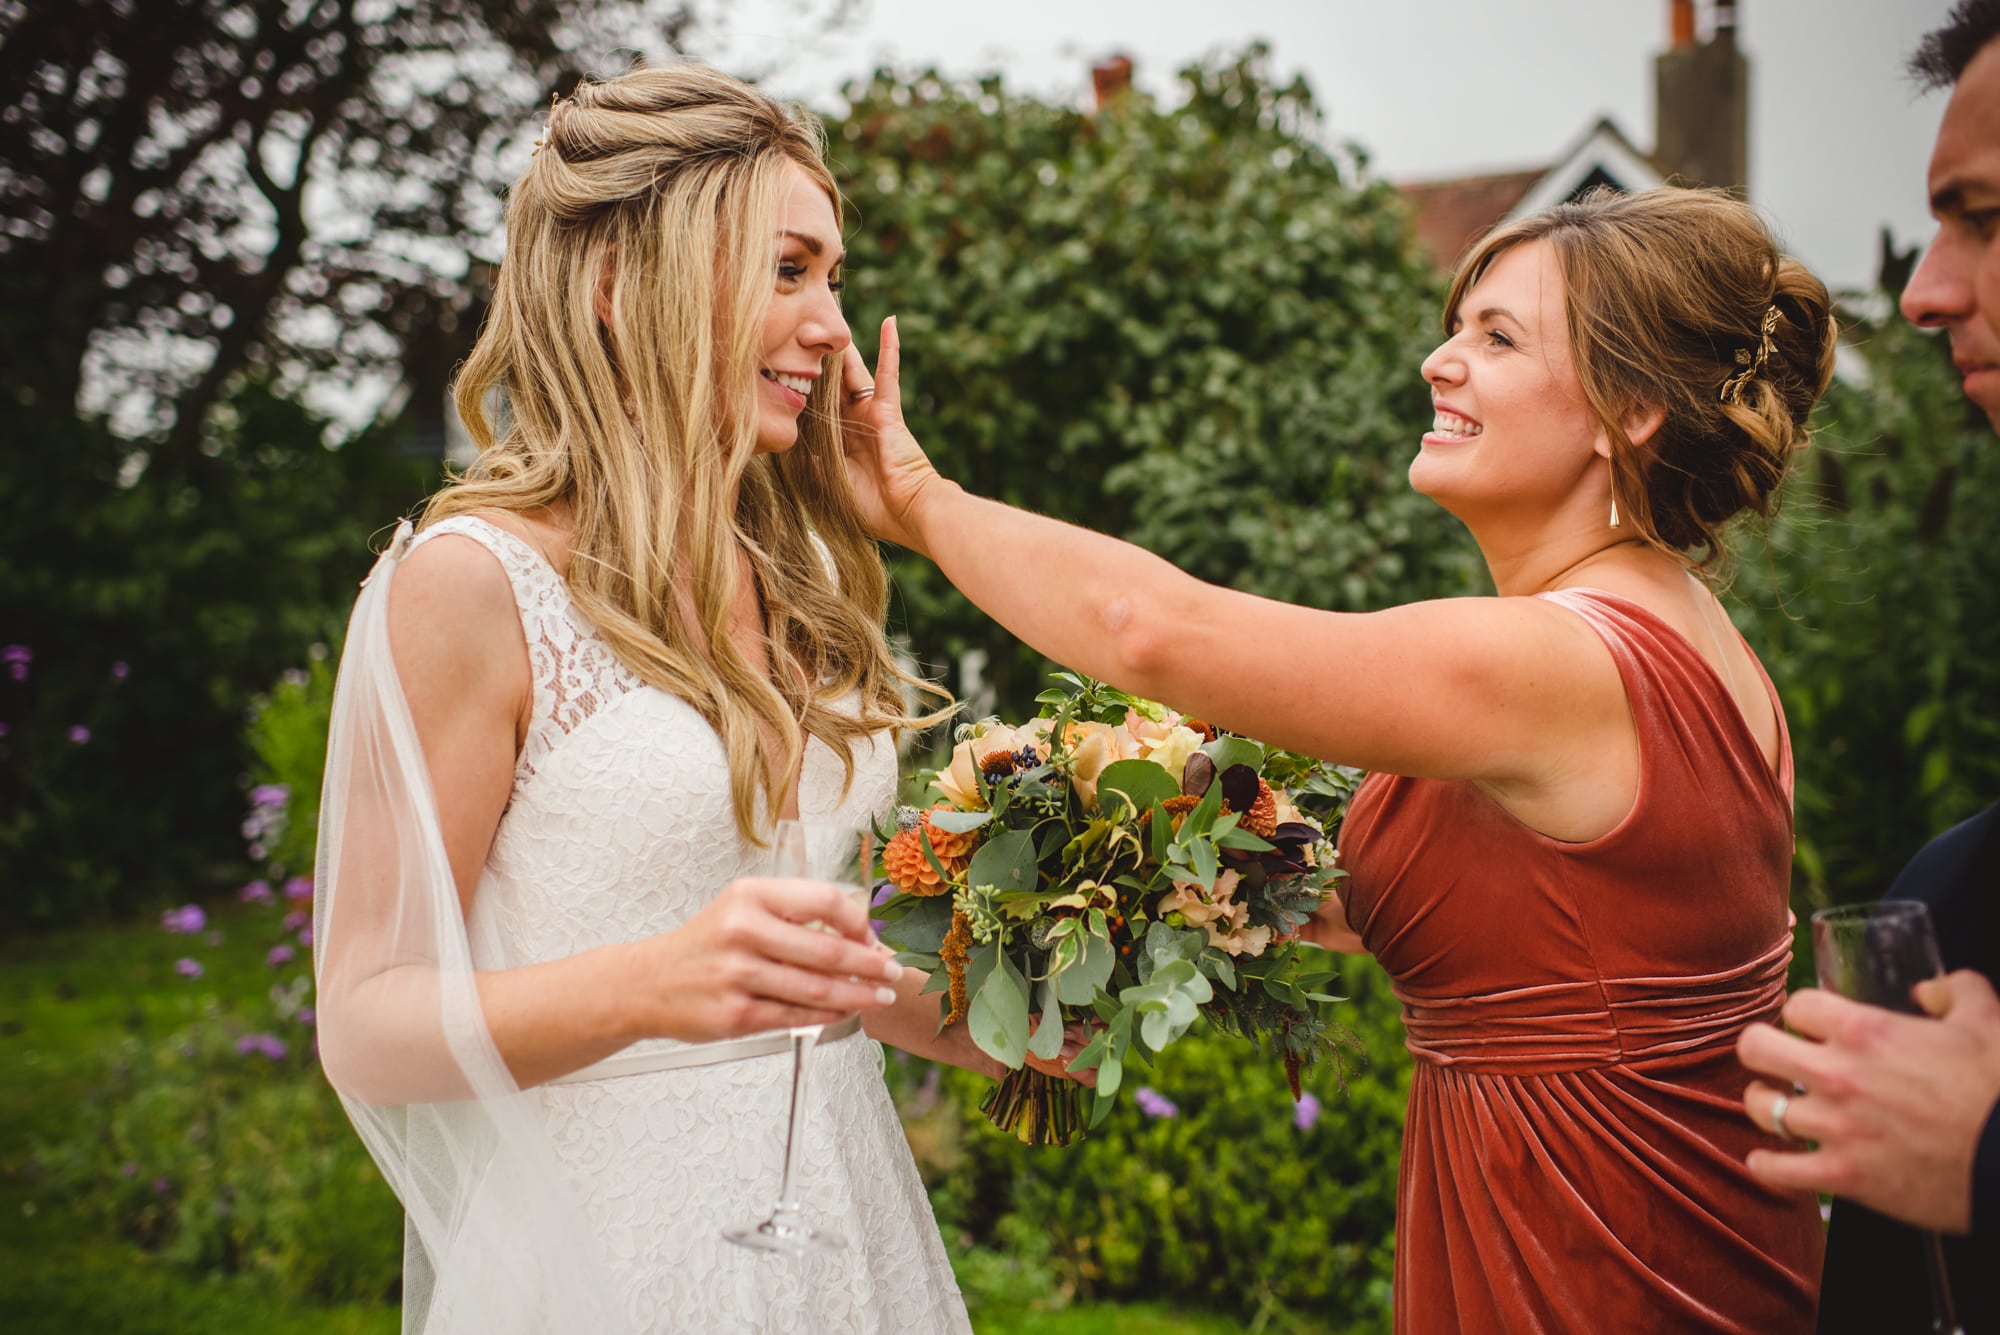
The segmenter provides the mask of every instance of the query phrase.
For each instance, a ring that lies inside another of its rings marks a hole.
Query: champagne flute
[[[1820,910],[1812,916],[1812,931],[1819,986],[1845,997],[1906,1014],[1925,1015],[1912,992],[1917,983],[1945,972],[1926,905],[1914,900],[1886,900],[1874,905],[1849,905]],[[1943,1335],[1965,1335],[1957,1316],[1939,1233],[1926,1233],[1926,1256],[1933,1301],[1933,1331]]]
[[[821,1036],[822,1025],[796,1027],[789,1031],[793,1076],[779,1194],[768,1216],[758,1222],[728,1227],[721,1232],[725,1240],[756,1250],[796,1255],[841,1249],[847,1242],[838,1232],[808,1224],[795,1189],[796,1158],[806,1109],[806,1058]],[[873,832],[866,822],[785,819],[778,820],[766,870],[769,875],[831,881],[844,887],[866,910],[873,863]]]

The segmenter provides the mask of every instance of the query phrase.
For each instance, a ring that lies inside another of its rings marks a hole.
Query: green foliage
[[[170,1264],[196,1272],[257,1272],[276,1291],[298,1299],[383,1299],[399,1286],[402,1258],[401,1213],[296,1032],[279,1061],[235,1049],[255,1019],[217,1007],[202,1023],[161,1043],[125,1039],[112,1068],[78,1114],[74,1136],[44,1149],[38,1160],[50,1181],[84,1216],[157,1252]]]
[[[309,668],[287,670],[268,694],[254,705],[246,734],[259,783],[284,787],[289,797],[282,833],[263,840],[267,859],[280,870],[311,876],[315,863],[315,846],[338,649],[315,643],[309,651]]]
[[[309,951],[294,934],[307,909],[302,899],[218,906],[194,932],[168,932],[153,922],[36,938],[37,950],[5,959],[0,1005],[18,1052],[36,1071],[27,1101],[0,1080],[0,1130],[23,1148],[33,1192],[27,1208],[58,1236],[73,1226],[141,1250],[127,1254],[183,1274],[253,1279],[261,1291],[290,1301],[381,1303],[398,1289],[401,1266],[401,1214],[321,1074],[311,1047]]]
[[[133,447],[88,422],[44,416],[29,448],[0,451],[0,600],[9,618],[0,637],[34,652],[26,681],[0,680],[0,921],[48,923],[179,898],[243,869],[234,839],[248,759],[241,725],[254,695],[338,628],[367,564],[370,533],[420,498],[433,466],[398,457],[386,435],[369,434],[334,452],[320,446],[323,423],[254,381],[215,411],[204,448],[184,460],[158,459],[120,480]],[[110,676],[116,662],[128,666],[123,681]]]
[[[1908,858],[1930,837],[2000,797],[2000,582],[1996,582],[1992,515],[2000,505],[2000,457],[1991,428],[1961,394],[1944,341],[1892,316],[1858,322],[1852,335],[1864,379],[1834,385],[1819,412],[1819,435],[1766,541],[1742,544],[1735,592],[1746,604],[1745,629],[1781,691],[1797,757],[1795,886],[1805,907],[1879,896]]]
[[[1008,94],[996,78],[971,87],[884,72],[848,90],[852,111],[829,125],[832,159],[854,209],[846,302],[865,346],[884,315],[899,315],[910,422],[943,471],[978,492],[1137,540],[1202,578],[1309,605],[1355,609],[1472,588],[1474,555],[1458,524],[1408,489],[1404,474],[1429,402],[1416,368],[1432,342],[1442,283],[1415,247],[1396,193],[1321,141],[1320,113],[1304,83],[1273,84],[1261,47],[1182,72],[1183,105],[1168,109],[1134,93],[1093,115]],[[920,560],[895,563],[900,615],[915,651],[938,666],[972,649],[986,652],[998,711],[1020,718],[1048,665],[1007,638]]]
[[[1173,1115],[1159,1116],[1122,1100],[1100,1128],[1069,1148],[1027,1147],[989,1126],[975,1112],[983,1081],[967,1072],[892,1059],[890,1080],[947,1240],[956,1252],[971,1305],[1007,1303],[1015,1310],[1057,1307],[1073,1299],[1138,1295],[1226,1312],[1283,1332],[1299,1312],[1337,1313],[1356,1330],[1387,1330],[1400,1136],[1410,1068],[1394,998],[1372,961],[1348,959],[1340,986],[1370,1064],[1343,1081],[1327,1067],[1306,1082],[1324,1108],[1310,1130],[1299,1130],[1283,1072],[1275,1062],[1245,1062],[1237,1041],[1197,1031],[1172,1047],[1150,1071],[1135,1067],[1125,1077],[1175,1105]]]

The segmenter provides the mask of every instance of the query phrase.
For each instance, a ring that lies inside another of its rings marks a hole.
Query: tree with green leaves
[[[1359,609],[1472,588],[1477,561],[1458,523],[1408,488],[1404,473],[1431,408],[1417,367],[1434,342],[1442,282],[1413,242],[1403,204],[1353,150],[1331,146],[1308,86],[1273,82],[1262,47],[1185,69],[1176,106],[1129,92],[1091,113],[1008,94],[996,77],[971,86],[884,72],[849,90],[850,111],[830,124],[831,155],[853,209],[847,284],[850,318],[865,344],[884,314],[899,315],[911,422],[945,471],[978,492],[1134,539],[1205,579],[1317,607]],[[1047,665],[1002,634],[923,562],[896,563],[897,608],[914,651],[942,670],[974,651],[985,656],[997,706],[1022,717]]]
[[[1991,516],[2000,504],[2000,455],[1986,420],[1963,398],[1942,337],[1918,330],[1893,311],[1897,292],[1886,289],[1850,317],[1851,364],[1822,402],[1814,445],[1763,540],[1742,545],[1735,586],[1747,627],[1784,699],[1797,758],[1797,886],[1802,908],[1880,896],[1907,859],[1930,837],[2000,797],[2000,590]]]
[[[237,857],[243,712],[250,699],[336,624],[367,561],[366,536],[417,501],[441,470],[445,377],[477,332],[485,261],[499,257],[500,190],[524,159],[550,92],[647,52],[670,56],[734,10],[711,0],[0,0],[0,423],[0,649],[14,654],[0,669],[0,919],[45,920],[202,889]],[[844,13],[843,0],[785,0],[810,25]],[[387,393],[386,421],[340,446]]]

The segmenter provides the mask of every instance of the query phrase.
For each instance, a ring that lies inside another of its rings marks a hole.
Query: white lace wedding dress
[[[860,1033],[813,1050],[797,1178],[808,1219],[845,1235],[845,1250],[798,1258],[747,1251],[722,1240],[721,1228],[762,1218],[777,1195],[791,1075],[789,1052],[536,1089],[553,1146],[611,1271],[614,1303],[634,1330],[649,1332],[837,1332],[841,1335],[932,1335],[971,1331],[927,1199],[883,1081],[881,1047]],[[570,600],[562,579],[522,540],[474,516],[434,524],[412,546],[456,534],[480,543],[500,561],[514,589],[527,641],[534,690],[534,714],[469,923],[474,962],[482,969],[514,968],[680,927],[734,877],[755,869],[758,851],[740,840],[733,818],[725,752],[711,728],[681,699],[646,685],[619,662]],[[808,742],[800,778],[799,809],[804,818],[880,813],[893,801],[896,759],[885,738],[857,754],[854,784],[843,796],[840,758],[816,739]],[[452,1329],[450,1289],[439,1292],[434,1327]],[[627,1054],[680,1046],[660,1039],[625,1050]]]

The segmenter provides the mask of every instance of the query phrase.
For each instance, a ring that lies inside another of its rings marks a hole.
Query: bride
[[[481,455],[383,555],[354,608],[334,707],[322,820],[317,964],[321,1053],[327,1074],[406,1210],[406,1331],[961,1331],[967,1316],[870,1042],[832,1032],[816,1052],[799,1162],[806,1209],[849,1239],[847,1249],[798,1260],[731,1248],[719,1230],[757,1217],[776,1193],[792,1066],[783,1028],[862,1019],[869,1037],[980,1070],[991,1066],[958,1028],[935,1034],[935,1004],[870,936],[864,909],[825,883],[757,876],[775,817],[863,819],[894,801],[893,729],[916,725],[881,630],[886,575],[856,513],[841,462],[839,368],[850,337],[839,308],[840,204],[813,123],[734,79],[690,64],[587,83],[552,108],[546,134],[508,203],[506,249],[488,322],[455,390]]]

